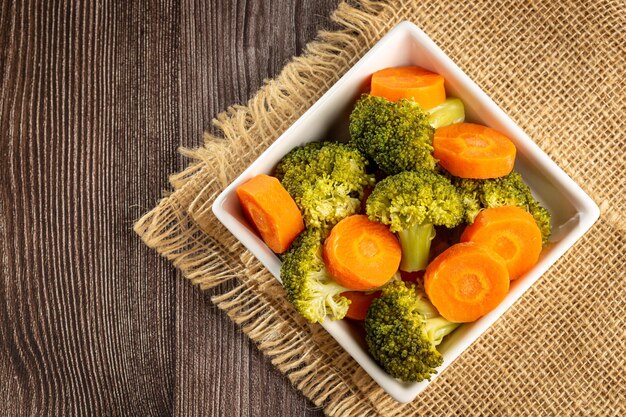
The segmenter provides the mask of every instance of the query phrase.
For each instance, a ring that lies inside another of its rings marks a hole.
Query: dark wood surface
[[[210,119],[231,104],[242,103],[260,87],[264,78],[275,76],[292,55],[298,54],[319,29],[330,27],[329,14],[339,1],[276,0],[42,1],[0,0],[0,363],[0,415],[180,416],[310,416],[323,414],[291,386],[221,312],[211,305],[209,295],[193,287],[166,261],[144,246],[132,231],[132,222],[156,203],[167,185],[167,174],[181,170],[186,163],[177,152],[177,147],[199,145],[204,130],[211,130]]]

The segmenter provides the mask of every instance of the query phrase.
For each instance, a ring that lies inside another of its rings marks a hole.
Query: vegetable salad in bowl
[[[473,322],[496,308],[508,293],[510,282],[522,276],[535,265],[551,233],[549,212],[539,204],[514,168],[516,148],[512,141],[500,132],[483,125],[466,123],[462,100],[446,96],[443,76],[418,67],[386,68],[372,75],[369,93],[361,95],[351,111],[349,130],[351,139],[345,144],[330,140],[310,143],[293,149],[276,164],[272,175],[259,175],[238,186],[236,192],[245,217],[272,251],[282,257],[280,276],[287,296],[298,312],[310,322],[347,319],[362,323],[369,354],[392,377],[409,382],[429,380],[444,360],[436,347],[463,323]]]

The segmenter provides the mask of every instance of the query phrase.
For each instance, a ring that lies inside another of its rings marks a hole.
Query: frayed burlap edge
[[[342,28],[333,32],[320,32],[318,40],[308,45],[304,55],[290,62],[276,79],[268,81],[246,106],[234,106],[218,116],[214,123],[222,133],[222,137],[206,135],[204,147],[180,151],[193,161],[184,171],[169,177],[175,191],[135,223],[135,230],[145,243],[173,262],[187,278],[205,290],[235,278],[238,285],[226,293],[214,296],[212,300],[221,309],[257,344],[259,348],[294,385],[330,416],[407,415],[426,410],[415,403],[403,405],[396,403],[381,390],[320,326],[308,324],[294,313],[278,283],[212,215],[211,205],[217,195],[250,163],[313,103],[393,25],[406,18],[425,18],[423,6],[410,2],[362,1],[351,5],[342,2],[331,18]],[[619,239],[624,237],[625,223],[619,196],[597,196],[604,214],[602,228],[612,230]],[[443,414],[451,414],[453,409],[439,405],[429,408]],[[455,398],[454,393],[449,393],[447,399]]]

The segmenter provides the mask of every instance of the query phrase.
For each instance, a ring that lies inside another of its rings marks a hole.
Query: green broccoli
[[[533,216],[541,231],[543,243],[547,242],[551,232],[550,213],[535,200],[529,188],[524,182],[519,172],[513,171],[508,175],[500,178],[483,180],[473,179],[453,178],[453,182],[461,196],[465,209],[465,222],[471,224],[478,213],[484,208],[488,208],[512,205],[525,209]]]
[[[550,212],[536,201],[531,193],[528,202],[528,209],[529,213],[533,216],[541,232],[542,236],[542,243],[545,245],[548,241],[551,235],[552,230],[551,227],[551,216]]]
[[[287,297],[301,315],[311,322],[323,322],[327,314],[334,320],[342,319],[347,312],[350,301],[339,294],[349,290],[334,282],[326,270],[322,256],[322,235],[319,229],[307,229],[296,239],[290,248],[282,257],[281,276],[282,284],[286,291]]]
[[[353,146],[335,142],[313,142],[304,146],[296,148],[290,152],[280,161],[275,169],[274,174],[293,198],[302,212],[307,228],[318,228],[326,232],[340,220],[359,211],[365,186],[373,185],[374,180],[373,176],[367,173],[367,159]]]
[[[382,171],[388,174],[395,174],[403,171],[419,169],[434,169],[436,162],[432,155],[433,150],[432,141],[434,130],[428,122],[428,116],[416,102],[404,99],[394,103],[383,98],[364,94],[357,102],[350,116],[350,133],[353,141],[358,149],[374,161]]]
[[[464,211],[461,199],[455,188],[448,178],[433,171],[425,170],[410,172],[404,172],[385,178],[377,184],[367,201],[366,212],[370,219],[390,226],[390,230],[397,233],[402,249],[402,258],[399,269],[410,272],[424,269],[427,265],[431,242],[435,235],[434,225],[438,225],[453,228],[462,221]]]
[[[374,300],[368,310],[365,321],[366,341],[370,354],[390,375],[403,381],[414,382],[430,379],[431,375],[436,372],[436,368],[442,364],[443,358],[436,348],[446,336],[458,327],[460,323],[453,323],[443,318],[421,292],[416,291],[413,285],[407,287],[403,281],[392,281],[383,288],[381,296]]]
[[[463,103],[458,99],[450,98],[440,105],[428,111],[424,111],[417,102],[405,98],[393,103],[384,98],[364,94],[357,102],[350,116],[350,133],[353,141],[358,149],[375,162],[381,170],[390,175],[396,174],[403,171],[412,171],[418,169],[435,169],[436,161],[432,155],[433,151],[432,144],[434,129],[449,124],[464,121],[464,110]]]

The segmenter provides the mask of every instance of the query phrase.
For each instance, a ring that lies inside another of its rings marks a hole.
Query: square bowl
[[[539,202],[552,213],[553,233],[549,243],[543,250],[538,263],[527,274],[512,282],[509,293],[497,308],[475,322],[464,324],[444,340],[438,348],[443,356],[443,363],[430,380],[414,383],[401,382],[387,374],[369,355],[363,339],[348,320],[332,321],[327,319],[322,325],[337,341],[390,396],[402,403],[411,401],[423,390],[488,328],[560,257],[588,230],[599,217],[599,208],[587,194],[570,178],[458,67],[445,54],[423,31],[410,22],[405,21],[393,28],[255,161],[216,198],[212,207],[214,214],[247,249],[280,281],[280,260],[254,232],[243,217],[235,191],[236,187],[257,174],[270,174],[280,159],[293,148],[312,141],[330,139],[344,140],[348,138],[347,121],[354,102],[367,87],[372,73],[385,68],[412,65],[420,66],[444,76],[447,96],[458,97],[464,102],[467,120],[492,127],[509,137],[517,147],[515,168],[522,176]]]

